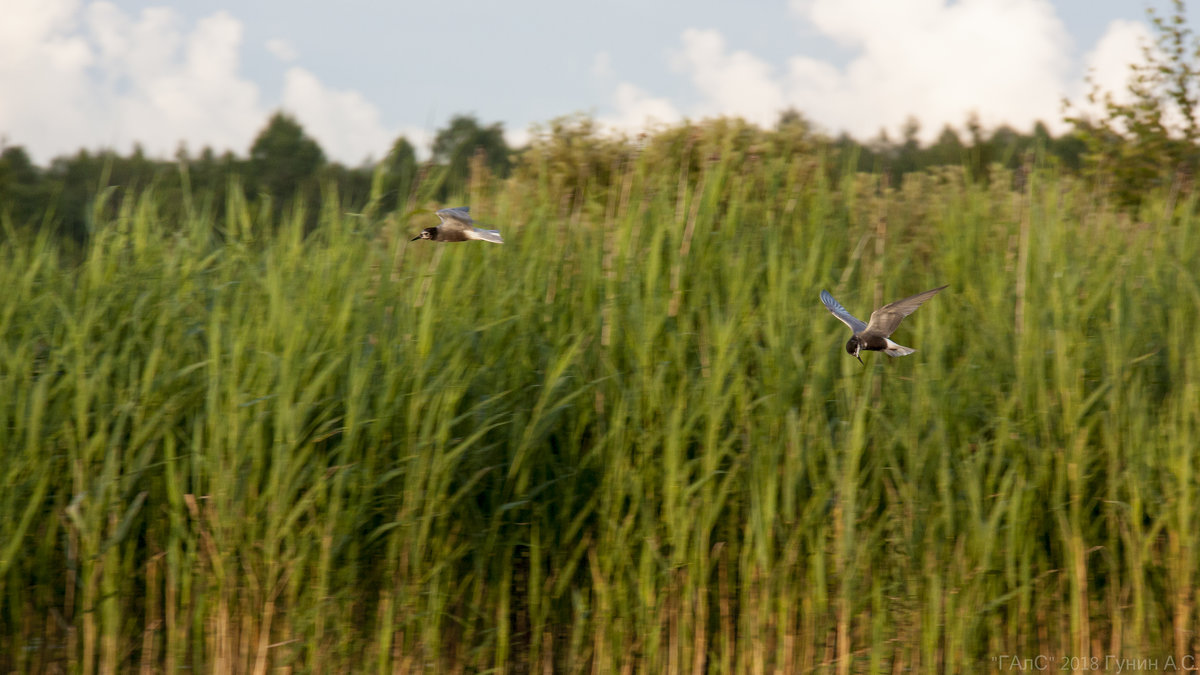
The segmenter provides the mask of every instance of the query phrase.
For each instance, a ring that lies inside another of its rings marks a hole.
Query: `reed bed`
[[[952,169],[887,186],[875,176],[824,171],[809,153],[742,154],[722,147],[673,165],[632,150],[567,190],[549,161],[507,181],[478,180],[467,199],[477,217],[502,229],[506,245],[408,242],[433,216],[376,203],[351,214],[328,192],[311,232],[299,210],[277,219],[231,192],[226,205],[194,196],[182,221],[161,219],[154,191],[104,193],[82,261],[66,261],[54,240],[5,224],[0,288],[0,670],[26,672],[710,672],[997,672],[1024,658],[1182,662],[1200,652],[1199,620],[1200,228],[1192,196],[1157,195],[1131,216],[1073,178],[1035,167],[1016,191],[999,171],[985,186]],[[876,305],[942,284],[951,286],[903,323],[895,338],[920,350],[900,360],[869,353],[864,368],[842,350],[849,332],[817,300],[824,287],[862,318]]]

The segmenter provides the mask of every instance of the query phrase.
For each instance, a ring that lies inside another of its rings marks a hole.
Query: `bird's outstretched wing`
[[[436,214],[441,220],[440,228],[451,230],[467,231],[471,230],[474,222],[469,213],[469,207],[457,207],[438,210]]]
[[[835,299],[827,291],[822,290],[820,296],[821,301],[832,314],[848,326],[856,334],[867,328],[867,324],[852,315]]]
[[[930,290],[893,302],[878,309],[871,314],[870,321],[867,327],[868,331],[875,333],[885,338],[891,335],[898,327],[903,319],[915,312],[918,307],[949,285],[944,286]]]

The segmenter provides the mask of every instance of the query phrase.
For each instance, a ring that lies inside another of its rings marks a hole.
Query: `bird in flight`
[[[876,310],[871,314],[869,323],[865,323],[852,315],[835,299],[827,291],[822,290],[820,296],[822,302],[829,311],[852,330],[853,334],[845,346],[847,352],[863,363],[859,354],[861,350],[882,351],[890,356],[895,357],[909,355],[917,350],[900,345],[888,339],[904,318],[912,314],[923,303],[948,286],[944,285],[888,304]]]
[[[485,241],[500,244],[505,243],[498,230],[491,230],[474,227],[474,222],[469,213],[469,207],[444,208],[436,212],[441,221],[438,226],[424,228],[417,237],[414,237],[411,241],[422,239],[445,242],[457,242],[473,240]]]

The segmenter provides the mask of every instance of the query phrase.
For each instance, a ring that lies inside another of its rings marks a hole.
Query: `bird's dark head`
[[[436,238],[438,231],[437,227],[429,227],[422,230],[418,236],[409,241],[415,241],[421,239],[428,239],[432,240]]]
[[[860,356],[859,355],[862,345],[858,336],[856,335],[850,338],[846,344],[845,348],[848,353],[865,365]]]

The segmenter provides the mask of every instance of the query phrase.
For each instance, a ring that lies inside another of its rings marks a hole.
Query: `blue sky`
[[[39,163],[81,147],[113,147],[125,153],[136,140],[151,154],[169,157],[182,141],[195,151],[206,145],[243,154],[271,111],[282,108],[294,114],[333,159],[352,165],[384,154],[396,136],[407,135],[421,150],[454,113],[473,113],[484,123],[501,122],[514,145],[527,141],[532,124],[582,111],[618,131],[717,115],[739,115],[766,126],[783,108],[796,107],[829,134],[845,131],[865,140],[885,128],[894,136],[909,115],[920,119],[926,139],[975,111],[989,129],[1003,123],[1026,130],[1038,119],[1057,129],[1063,96],[1081,101],[1088,68],[1106,85],[1119,89],[1140,40],[1149,36],[1144,4],[1135,0],[785,0],[561,3],[547,0],[400,2],[285,2],[281,0],[158,2],[151,0],[6,0],[0,43],[0,138],[26,147]],[[1166,0],[1149,3],[1168,11]]]

